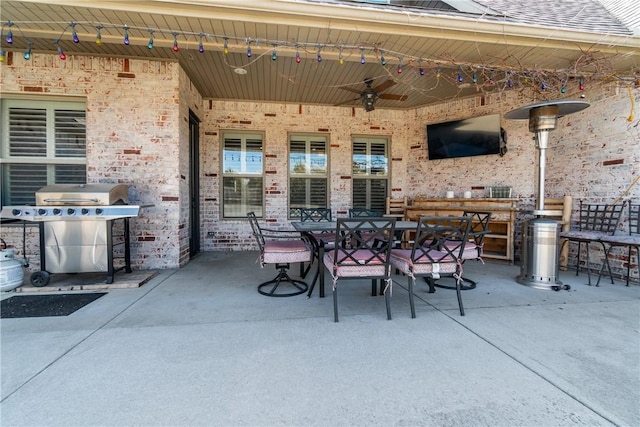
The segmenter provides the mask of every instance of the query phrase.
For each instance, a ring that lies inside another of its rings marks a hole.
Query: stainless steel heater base
[[[560,241],[559,237],[560,223],[554,220],[541,218],[537,218],[524,223],[521,273],[516,279],[517,283],[538,289],[558,291],[562,289],[569,289],[569,285],[563,285],[559,278],[558,260],[560,249]]]

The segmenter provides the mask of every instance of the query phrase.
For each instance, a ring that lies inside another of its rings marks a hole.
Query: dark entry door
[[[200,206],[199,151],[199,128],[200,120],[190,109],[189,114],[189,135],[190,155],[189,159],[190,167],[189,187],[190,205],[190,210],[189,214],[190,220],[190,245],[189,249],[191,258],[200,252],[200,217],[199,212]]]

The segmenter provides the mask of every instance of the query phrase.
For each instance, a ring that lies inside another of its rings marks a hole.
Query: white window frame
[[[221,217],[224,219],[233,219],[246,218],[248,212],[254,212],[256,216],[260,218],[264,216],[264,205],[265,197],[264,193],[265,171],[264,134],[259,132],[245,131],[224,131],[221,133],[220,156],[220,163],[222,179],[220,189],[221,211]],[[248,193],[241,188],[245,186],[241,183],[240,201],[238,208],[233,212],[232,204],[226,198],[226,191],[225,184],[228,178],[232,178],[248,184],[249,180],[259,178],[260,182],[260,200],[259,204],[255,204],[251,207]],[[233,140],[235,139],[240,140],[239,165],[238,171],[229,171],[227,167],[235,159],[229,159],[225,158],[225,151],[227,140]],[[260,140],[260,158],[261,166],[259,170],[252,171],[249,167],[250,159],[248,156],[247,145],[248,140]]]
[[[353,136],[352,141],[352,207],[375,209],[382,210],[384,213],[386,196],[389,194],[390,178],[390,139],[385,137],[363,136]],[[383,200],[378,201],[378,205],[372,205],[372,201],[371,184],[377,180],[382,180],[386,182],[386,193]],[[382,172],[376,172],[373,164],[372,147],[375,144],[384,144],[384,161]],[[355,144],[366,144],[363,173],[356,173],[356,161]],[[356,193],[354,187],[359,180],[366,180],[366,202],[364,206],[360,204],[356,205],[355,200]]]
[[[288,164],[289,178],[288,182],[289,188],[289,216],[291,219],[300,218],[299,211],[300,208],[311,207],[329,207],[330,194],[329,175],[329,139],[327,135],[323,134],[296,134],[289,135]],[[299,207],[292,207],[291,197],[292,185],[292,179],[302,179],[306,180],[306,197],[305,206]],[[292,142],[304,142],[305,146],[304,163],[304,172],[295,172],[292,163]],[[310,184],[312,179],[325,180],[326,193],[322,205],[318,204],[314,205],[310,200],[311,192]],[[318,143],[324,143],[324,172],[314,171],[312,146]]]
[[[46,185],[56,183],[55,174],[55,167],[59,165],[86,165],[87,161],[86,154],[86,119],[84,125],[84,156],[56,156],[56,141],[55,114],[56,110],[72,110],[85,112],[86,117],[86,103],[77,99],[69,100],[38,98],[0,98],[0,122],[2,126],[2,131],[0,135],[0,162],[2,166],[3,194],[2,201],[11,203],[12,199],[10,185],[7,177],[8,171],[6,170],[9,165],[46,165]],[[45,110],[46,123],[45,138],[45,152],[41,155],[12,155],[10,151],[10,112],[11,108],[27,108],[41,110]],[[82,182],[86,182],[86,166]],[[34,199],[30,203],[35,203],[35,187],[34,190]]]

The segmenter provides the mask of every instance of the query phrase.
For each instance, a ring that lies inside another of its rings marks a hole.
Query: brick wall
[[[1,68],[3,97],[36,94],[44,99],[53,96],[86,100],[87,110],[87,182],[121,183],[129,185],[129,195],[131,204],[153,204],[154,206],[142,210],[142,215],[131,222],[132,265],[135,269],[172,268],[186,261],[183,255],[185,240],[178,232],[183,222],[185,208],[179,204],[182,190],[180,183],[180,159],[184,158],[184,129],[181,125],[181,96],[185,98],[187,82],[180,78],[182,71],[176,63],[68,55],[66,62],[53,55],[34,54],[29,62],[11,53]],[[4,227],[2,235],[21,251],[22,228]],[[39,269],[38,245],[29,244],[27,251],[34,271]],[[29,242],[37,242],[37,227],[29,227]]]
[[[504,156],[485,156],[434,161],[427,160],[425,125],[432,123],[494,113],[503,114],[515,108],[537,101],[536,97],[514,92],[506,94],[484,95],[409,111],[377,110],[367,113],[362,108],[204,100],[176,63],[121,59],[68,56],[67,61],[61,61],[54,55],[35,54],[30,62],[17,55],[1,66],[3,95],[74,96],[87,101],[88,177],[90,182],[121,182],[130,185],[132,203],[153,204],[132,222],[132,257],[134,268],[174,268],[188,263],[190,230],[189,217],[189,109],[200,119],[201,247],[203,251],[256,249],[246,220],[220,220],[220,139],[222,131],[237,129],[263,132],[265,147],[265,217],[275,227],[287,227],[287,146],[289,133],[326,133],[330,144],[331,207],[336,215],[346,215],[351,199],[351,143],[353,135],[389,137],[391,144],[391,189],[394,196],[442,196],[447,189],[459,193],[472,188],[474,198],[487,195],[489,186],[497,184],[511,185],[523,209],[532,209],[535,195],[536,150],[526,121],[501,121],[508,135],[508,153]],[[630,122],[631,100],[640,101],[639,89],[630,92],[607,84],[599,88],[588,88],[584,94],[592,106],[582,112],[558,120],[558,128],[551,133],[547,159],[546,192],[553,197],[569,194],[576,200],[612,201],[623,193],[640,172],[640,128],[637,114]],[[4,239],[21,249],[21,228],[1,231]],[[30,232],[28,254],[37,259],[37,241]],[[619,272],[626,261],[622,254],[612,263]],[[640,190],[636,185],[626,196],[639,200]],[[576,93],[566,97],[575,99],[580,95]]]

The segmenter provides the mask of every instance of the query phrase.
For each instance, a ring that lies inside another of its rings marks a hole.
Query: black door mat
[[[106,294],[106,292],[100,293],[85,293],[63,294],[14,296],[0,301],[0,318],[19,318],[38,317],[67,316],[81,308]]]

